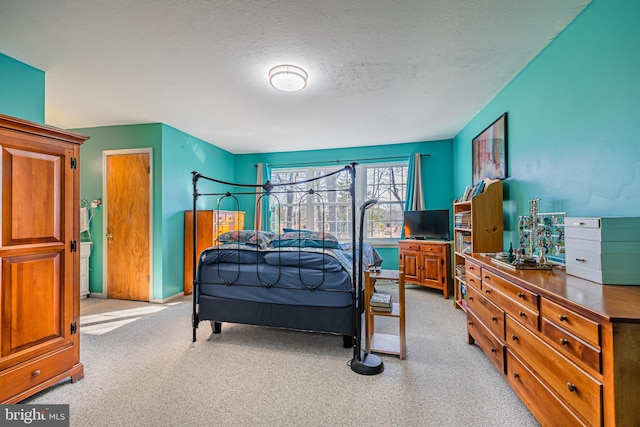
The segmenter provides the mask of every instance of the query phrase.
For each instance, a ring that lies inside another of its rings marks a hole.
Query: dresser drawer
[[[445,246],[440,244],[441,245],[425,244],[423,243],[419,245],[420,251],[428,253],[432,253],[441,254],[444,250]]]
[[[522,364],[518,358],[508,349],[506,351],[506,363],[507,381],[512,388],[522,400],[542,426],[561,426],[565,427],[580,426],[588,426],[576,415],[542,382],[537,377],[526,365]]]
[[[504,374],[505,371],[504,358],[505,347],[503,343],[491,333],[473,313],[472,311],[468,311],[467,315],[468,333],[482,350],[500,373]],[[473,341],[469,340],[471,344]]]
[[[581,338],[593,346],[599,349],[601,344],[601,324],[583,316],[546,298],[542,298],[541,303],[541,315],[543,319],[556,325],[574,335]]]
[[[482,288],[482,294],[505,312],[510,315],[524,325],[533,330],[537,330],[539,325],[539,317],[537,307],[535,311],[522,305],[517,301],[513,299],[512,295],[503,294],[501,286],[496,287],[490,282],[485,282],[483,279]]]
[[[498,337],[504,340],[504,312],[498,307],[486,298],[478,291],[472,287],[467,287],[467,306],[484,324],[488,328]]]
[[[465,283],[469,286],[467,287],[472,287],[479,291],[481,290],[481,280],[479,276],[472,272],[474,271],[468,268],[465,268]]]
[[[576,336],[572,335],[554,323],[549,322],[545,318],[541,318],[541,328],[542,336],[557,350],[562,354],[572,360],[585,369],[599,374],[602,373],[602,367],[601,352],[599,348],[595,348]]]
[[[567,359],[535,335],[507,316],[506,321],[506,342],[510,349],[528,365],[551,389],[577,412],[582,415],[590,425],[600,425],[602,418],[602,384]]]
[[[481,266],[472,262],[471,262],[467,259],[465,263],[465,269],[467,274],[472,274],[478,277],[480,277],[481,271]]]
[[[518,302],[518,304],[522,305],[538,313],[539,301],[539,296],[537,294],[506,280],[484,269],[483,268],[481,276],[483,285],[487,284],[492,286],[507,296]]]
[[[74,366],[75,349],[72,346],[51,355],[45,355],[7,369],[0,372],[0,402],[18,394],[23,391],[37,386],[53,378],[63,372],[70,369]]]
[[[420,250],[420,243],[410,242],[403,241],[405,242],[399,242],[399,249],[402,250],[413,250],[417,251]]]

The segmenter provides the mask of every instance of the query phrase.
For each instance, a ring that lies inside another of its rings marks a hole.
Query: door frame
[[[154,249],[153,197],[154,193],[153,180],[153,148],[137,148],[134,149],[106,150],[102,152],[102,190],[103,198],[102,202],[103,212],[102,237],[102,293],[107,299],[108,291],[108,242],[105,237],[108,232],[108,223],[107,225],[108,214],[107,167],[107,159],[109,156],[133,154],[148,154],[149,156],[149,206],[149,302],[153,302],[157,300],[153,297],[154,283],[154,272],[153,268],[154,264]]]

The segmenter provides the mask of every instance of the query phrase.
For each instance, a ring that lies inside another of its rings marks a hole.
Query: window
[[[335,234],[342,242],[351,238],[351,202],[348,191],[351,183],[351,177],[347,170],[319,180],[294,186],[276,187],[270,200],[271,220],[271,229],[278,232],[284,228],[322,230]],[[366,239],[398,239],[401,235],[406,194],[408,166],[407,161],[390,164],[373,164],[357,166],[356,206],[359,207],[364,201],[374,198],[379,202],[369,208],[366,212],[364,234]],[[303,181],[315,177],[323,176],[336,170],[335,168],[316,167],[312,168],[273,169],[271,182],[277,184]],[[295,190],[295,193],[284,193],[289,190]],[[312,188],[313,194],[306,193]]]
[[[360,180],[365,189],[361,192],[365,197],[361,200],[378,199],[377,203],[367,210],[365,226],[365,238],[374,239],[397,239],[401,237],[407,184],[408,165],[404,163],[379,165],[366,165],[362,166],[363,171],[360,175]]]

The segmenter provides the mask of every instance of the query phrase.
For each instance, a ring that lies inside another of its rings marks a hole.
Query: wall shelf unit
[[[503,251],[503,188],[502,181],[498,180],[484,179],[484,191],[465,201],[457,201],[453,203],[454,223],[454,305],[466,311],[465,255],[480,252],[498,252]]]

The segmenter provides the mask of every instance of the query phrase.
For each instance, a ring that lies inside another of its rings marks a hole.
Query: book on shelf
[[[377,306],[371,306],[371,308],[373,311],[380,312],[385,312],[389,313],[392,312],[392,308],[391,306],[387,307]]]
[[[392,305],[392,296],[389,294],[374,292],[370,299],[370,305],[374,310],[378,308],[388,308],[390,312]],[[377,310],[380,311],[382,310]]]
[[[460,212],[455,214],[455,227],[460,228],[471,228],[471,211],[463,211],[465,212]]]
[[[482,193],[484,189],[485,184],[484,180],[481,180],[475,185],[472,192],[471,197],[473,197],[477,195]]]

